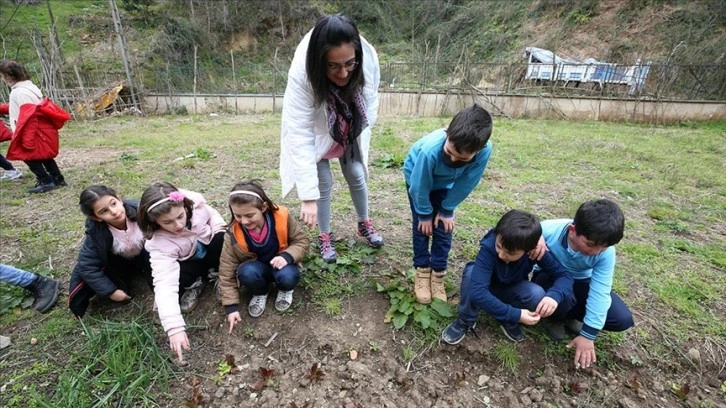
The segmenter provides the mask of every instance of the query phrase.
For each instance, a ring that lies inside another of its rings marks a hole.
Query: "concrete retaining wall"
[[[563,98],[511,95],[426,94],[422,93],[381,92],[379,112],[381,116],[412,115],[428,116],[443,115],[452,115],[463,107],[476,102],[495,114],[505,115],[514,118],[536,118],[582,120],[627,121],[660,124],[676,123],[683,121],[726,120],[726,102],[686,101],[625,100],[588,98]],[[282,106],[283,97],[267,95],[199,95],[148,95],[145,100],[147,113],[163,114],[183,110],[191,114],[196,113],[202,114],[216,112],[251,113],[279,111]]]

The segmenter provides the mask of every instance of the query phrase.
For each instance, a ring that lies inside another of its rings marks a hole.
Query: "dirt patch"
[[[274,291],[268,300],[268,308],[260,318],[250,318],[243,309],[243,320],[230,335],[224,314],[207,285],[200,305],[186,317],[192,350],[186,354],[188,365],[180,368],[182,376],[169,390],[175,402],[191,399],[196,385],[204,406],[227,407],[573,407],[583,406],[656,407],[680,405],[673,389],[676,385],[689,384],[691,394],[688,401],[701,401],[715,407],[725,407],[718,397],[724,372],[716,376],[718,360],[725,351],[715,342],[704,348],[698,362],[702,374],[684,373],[675,384],[671,375],[683,367],[676,359],[666,359],[656,366],[644,365],[654,356],[637,348],[634,341],[625,341],[605,363],[589,370],[576,370],[570,356],[560,352],[566,344],[551,344],[540,329],[527,329],[525,341],[514,346],[518,360],[515,369],[508,368],[499,355],[502,344],[507,345],[494,321],[481,317],[475,334],[470,334],[458,345],[434,344],[409,355],[413,340],[408,333],[394,330],[382,319],[389,306],[387,299],[370,288],[343,303],[340,315],[331,318],[310,302],[310,292],[299,288],[295,293],[296,301],[291,312],[279,314],[273,308]],[[89,314],[127,319],[129,308],[93,302]],[[627,336],[634,337],[645,331],[653,337],[662,334],[654,323],[638,313],[639,323]],[[135,300],[144,305],[145,312],[151,319],[152,294],[142,286]],[[217,366],[232,355],[238,372],[221,376]],[[157,342],[165,351],[167,340],[157,324]],[[273,370],[267,381],[262,381],[260,369]],[[22,320],[15,325],[15,330],[25,331]],[[249,301],[249,295],[241,298],[243,305]],[[314,364],[318,371],[311,375]]]

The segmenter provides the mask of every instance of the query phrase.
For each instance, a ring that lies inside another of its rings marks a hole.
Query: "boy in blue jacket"
[[[548,251],[538,260],[533,260],[524,255],[536,247],[542,233],[540,223],[536,216],[519,210],[511,210],[502,217],[494,229],[490,230],[481,240],[480,249],[475,261],[468,263],[464,270],[461,283],[460,300],[457,319],[442,332],[442,340],[449,344],[458,344],[476,323],[480,308],[492,315],[499,323],[506,337],[518,343],[524,339],[520,324],[536,325],[541,318],[549,316],[570,302],[561,303],[572,296],[573,279],[564,268]],[[535,265],[553,277],[553,285],[546,291],[538,285],[529,281],[528,276]]]
[[[455,115],[448,128],[436,130],[413,144],[406,158],[403,168],[408,196],[412,213],[413,264],[416,269],[414,288],[417,301],[422,304],[431,303],[432,297],[447,301],[443,282],[452,241],[452,233],[454,226],[454,210],[471,192],[478,184],[489,160],[492,149],[489,139],[492,132],[492,118],[486,110],[474,104]]]
[[[606,199],[584,202],[576,212],[574,219],[547,220],[542,222],[543,238],[549,251],[564,267],[574,279],[572,306],[566,310],[558,310],[551,317],[545,326],[550,337],[557,341],[563,340],[565,321],[570,330],[578,334],[566,347],[575,349],[575,367],[589,368],[596,360],[594,341],[601,330],[616,331],[625,331],[634,325],[632,313],[620,297],[612,291],[612,286],[616,261],[615,245],[622,239],[624,232],[624,215],[616,203]],[[535,271],[533,281],[545,288],[551,287],[555,277],[545,270]],[[537,252],[543,252],[540,244]]]

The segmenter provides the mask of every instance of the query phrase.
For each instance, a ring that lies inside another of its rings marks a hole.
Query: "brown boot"
[[[445,272],[444,271],[440,272],[433,272],[431,276],[431,293],[432,297],[440,299],[445,302],[447,301],[447,298],[444,285],[444,280]]]
[[[416,299],[418,303],[423,304],[431,304],[431,291],[430,287],[431,275],[431,269],[427,267],[428,268],[416,268],[416,274],[414,280],[414,290]]]

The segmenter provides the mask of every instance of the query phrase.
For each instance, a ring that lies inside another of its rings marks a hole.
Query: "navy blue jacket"
[[[79,253],[77,262],[73,270],[70,282],[69,294],[72,296],[77,287],[84,282],[98,295],[106,297],[113,293],[118,288],[104,273],[104,269],[109,262],[109,258],[112,254],[113,242],[113,237],[106,223],[102,221],[95,221],[88,218],[85,225],[85,239]],[[126,215],[129,220],[136,221],[138,201],[124,200],[124,207],[126,211]]]
[[[530,259],[526,254],[516,261],[507,263],[501,260],[498,256],[495,249],[496,233],[493,228],[481,239],[479,251],[475,261],[470,280],[470,301],[490,314],[499,321],[519,322],[521,313],[520,309],[511,306],[501,301],[491,293],[490,288],[491,284],[512,284],[528,279],[529,274],[535,265],[552,275],[555,279],[554,285],[545,293],[559,303],[571,295],[573,286],[573,278],[548,250],[540,261]]]

